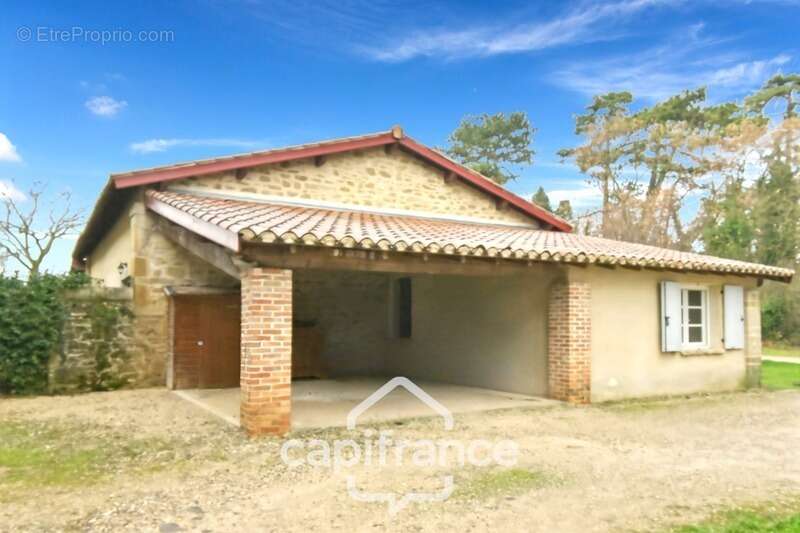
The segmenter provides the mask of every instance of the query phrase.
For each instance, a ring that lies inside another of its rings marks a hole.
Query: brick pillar
[[[589,283],[570,281],[558,283],[551,288],[548,315],[548,369],[549,397],[575,404],[591,403],[591,292]]]
[[[746,380],[745,384],[747,388],[753,388],[760,387],[761,377],[762,351],[761,326],[761,312],[759,291],[756,289],[749,289],[745,291],[745,347],[746,369]]]
[[[281,435],[289,431],[291,422],[292,292],[292,270],[253,268],[244,271],[241,281],[241,396],[240,413],[241,425],[250,436],[268,434]]]

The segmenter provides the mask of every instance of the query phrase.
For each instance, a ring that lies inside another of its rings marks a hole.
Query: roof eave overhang
[[[235,252],[239,252],[241,248],[239,235],[232,231],[228,230],[210,222],[205,221],[157,199],[147,196],[146,199],[146,207],[152,211],[178,225],[183,227],[199,236]]]
[[[290,227],[279,229],[284,223],[271,219],[273,226],[253,227],[231,216],[231,201],[239,209],[234,200],[214,201],[210,204],[203,204],[209,198],[198,197],[199,203],[194,203],[191,195],[151,190],[146,193],[147,207],[158,214],[206,239],[212,241],[238,253],[248,246],[288,246],[295,254],[303,250],[320,249],[351,250],[368,254],[376,252],[404,257],[447,257],[460,260],[482,260],[524,263],[549,263],[579,267],[593,266],[686,273],[701,273],[725,276],[733,276],[791,282],[794,270],[751,263],[736,262],[718,263],[709,261],[717,258],[703,256],[670,258],[649,257],[640,253],[618,251],[614,252],[581,248],[577,243],[565,246],[552,243],[513,249],[510,244],[486,242],[444,242],[438,239],[446,232],[434,231],[412,237],[397,236],[395,241],[380,239],[364,234],[353,234],[350,230],[338,231],[321,227],[318,218],[312,231],[302,232]],[[390,220],[372,221],[382,227],[389,227],[394,223]],[[258,219],[258,215],[248,212],[242,215],[246,221]],[[292,207],[292,218],[300,217],[297,207]],[[403,223],[393,222],[403,227],[410,226],[410,216]],[[223,211],[216,212],[214,207],[220,207]],[[575,236],[563,236],[569,240]]]
[[[131,191],[117,191],[112,181],[110,179],[103,188],[84,228],[77,240],[73,249],[72,258],[72,270],[83,270],[85,257],[89,255],[108,229],[112,226],[119,213],[119,208],[127,203]]]

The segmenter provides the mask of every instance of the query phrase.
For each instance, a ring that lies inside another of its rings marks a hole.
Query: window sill
[[[684,350],[676,352],[683,357],[706,356],[713,356],[724,355],[725,351],[721,349],[716,349],[705,348],[701,349],[694,349]]]

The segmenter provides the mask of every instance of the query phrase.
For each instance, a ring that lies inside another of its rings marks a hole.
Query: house
[[[241,387],[241,424],[250,434],[283,433],[290,429],[293,377],[396,375],[548,397],[575,403],[667,394],[736,389],[759,384],[761,355],[758,289],[764,279],[791,281],[792,270],[573,234],[569,224],[411,138],[397,126],[386,132],[111,175],[74,250],[74,266],[111,285],[131,284],[136,324],[135,357],[141,384],[165,383],[170,388]]]

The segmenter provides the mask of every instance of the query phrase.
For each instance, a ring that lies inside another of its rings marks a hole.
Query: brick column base
[[[591,402],[591,291],[588,283],[576,282],[563,282],[552,286],[550,293],[548,316],[548,371],[549,397],[575,404],[585,404]]]
[[[292,293],[292,270],[254,268],[244,271],[241,281],[241,375],[240,380],[241,392],[240,419],[242,428],[251,436],[268,434],[281,435],[289,431],[291,424]]]
[[[762,353],[760,296],[757,289],[745,290],[745,347],[746,369],[745,386],[748,388],[755,388],[760,387],[761,381]]]

